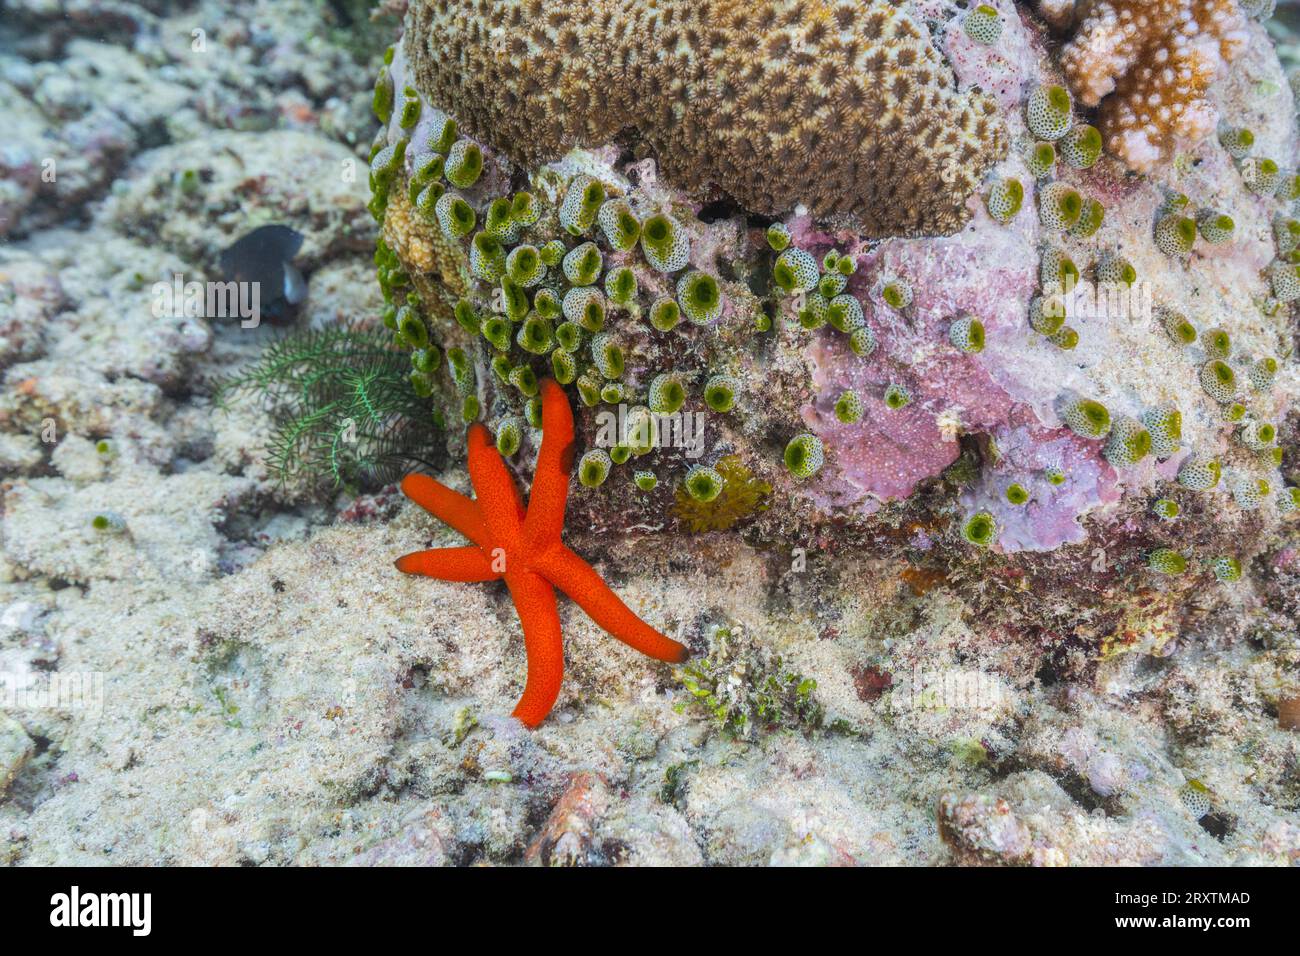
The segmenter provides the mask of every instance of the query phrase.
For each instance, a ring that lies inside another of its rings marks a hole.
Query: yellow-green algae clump
[[[686,528],[693,533],[729,530],[742,520],[767,509],[772,488],[770,484],[756,477],[737,455],[728,455],[719,460],[712,469],[723,479],[720,492],[709,501],[701,501],[692,496],[684,485],[676,490],[671,513]]]

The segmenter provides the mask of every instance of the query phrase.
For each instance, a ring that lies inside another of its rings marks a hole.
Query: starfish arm
[[[574,454],[574,421],[569,402],[562,387],[554,379],[546,378],[541,383],[543,429],[541,446],[538,454],[525,523],[525,538],[532,548],[543,548],[559,541],[563,528],[567,495]]]
[[[613,636],[637,650],[655,659],[676,663],[686,660],[689,655],[688,648],[653,629],[634,613],[605,583],[589,564],[563,544],[540,553],[533,561],[534,569],[578,604],[596,623]]]
[[[401,489],[407,497],[476,544],[483,545],[487,542],[487,530],[477,505],[473,500],[451,489],[429,476],[422,474],[409,474],[402,480]]]
[[[477,545],[432,549],[407,554],[395,562],[396,568],[403,573],[421,575],[446,581],[467,582],[480,582],[498,580],[502,575],[494,570],[489,560]]]
[[[517,487],[504,461],[496,448],[486,427],[479,422],[469,426],[467,437],[469,474],[476,493],[476,503],[495,546],[503,546],[519,540],[523,519],[523,508]]]
[[[561,628],[554,588],[539,574],[524,570],[506,574],[506,582],[522,624],[527,658],[527,676],[524,691],[512,714],[529,727],[536,727],[549,714],[559,693],[563,674],[563,652]]]

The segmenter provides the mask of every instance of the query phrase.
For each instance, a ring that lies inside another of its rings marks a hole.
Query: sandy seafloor
[[[636,536],[601,536],[598,566],[633,608],[667,632],[704,640],[724,620],[736,635],[735,682],[773,662],[815,678],[824,728],[727,737],[690,698],[675,672],[614,643],[573,606],[563,608],[568,674],[554,715],[534,733],[506,717],[523,685],[523,642],[505,589],[403,578],[391,568],[394,556],[455,537],[392,491],[319,503],[278,487],[263,463],[268,417],[255,404],[214,411],[211,383],[256,355],[278,329],[153,316],[149,286],[160,277],[213,275],[218,251],[253,225],[284,221],[301,231],[310,294],[300,323],[319,327],[379,311],[365,176],[342,177],[349,159],[363,165],[373,130],[369,92],[381,45],[397,31],[391,16],[368,31],[338,25],[337,8],[307,0],[203,0],[195,4],[10,0],[0,31],[0,214],[16,223],[0,252],[0,544],[0,676],[24,693],[0,699],[0,860],[8,864],[777,863],[1294,864],[1300,857],[1298,744],[1269,703],[1296,654],[1294,622],[1249,642],[1210,631],[1176,636],[1161,656],[1121,655],[1086,685],[1056,683],[965,613],[960,598],[942,588],[919,594],[868,555],[835,569],[841,590],[829,593],[732,538],[705,539],[684,555]],[[979,701],[960,706],[919,688],[931,673],[977,679]],[[1197,819],[1182,796],[1193,779],[1211,796],[1214,811]],[[121,533],[95,532],[90,518],[108,512],[122,520]],[[60,701],[38,698],[53,677],[66,689]],[[201,169],[197,187],[178,189],[179,175]],[[452,465],[443,479],[465,488],[465,473]],[[598,536],[572,529],[579,551]]]

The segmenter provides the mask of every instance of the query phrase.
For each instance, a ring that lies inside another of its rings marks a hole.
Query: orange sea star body
[[[650,627],[621,601],[590,565],[561,542],[574,442],[574,423],[567,396],[553,379],[542,381],[543,435],[527,510],[505,463],[481,422],[468,429],[468,470],[476,496],[473,500],[424,475],[412,474],[403,479],[402,490],[408,497],[472,541],[470,545],[421,551],[403,556],[395,564],[401,572],[460,582],[505,580],[522,623],[528,664],[525,689],[512,715],[535,728],[549,713],[559,693],[563,672],[562,634],[554,588],[559,588],[610,634],[648,656],[668,662],[682,662],[689,654],[687,648]]]

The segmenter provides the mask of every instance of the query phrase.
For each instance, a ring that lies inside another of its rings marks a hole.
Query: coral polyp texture
[[[1074,36],[1062,52],[1061,65],[1073,91],[1084,106],[1099,107],[1099,126],[1108,149],[1135,170],[1149,171],[1180,149],[1192,147],[1215,132],[1218,116],[1210,97],[1210,88],[1246,46],[1246,19],[1237,0],[1089,0],[1080,4],[1081,14]]]
[[[922,21],[902,5],[875,0],[806,3],[799,0],[494,0],[472,3],[420,0],[410,6],[406,44],[417,89],[456,117],[464,130],[523,165],[554,161],[574,146],[597,147],[630,131],[652,150],[664,174],[679,187],[697,191],[716,186],[754,212],[783,215],[801,202],[819,216],[843,215],[869,235],[952,233],[970,216],[964,202],[1007,148],[1007,133],[990,96],[960,89]]]

